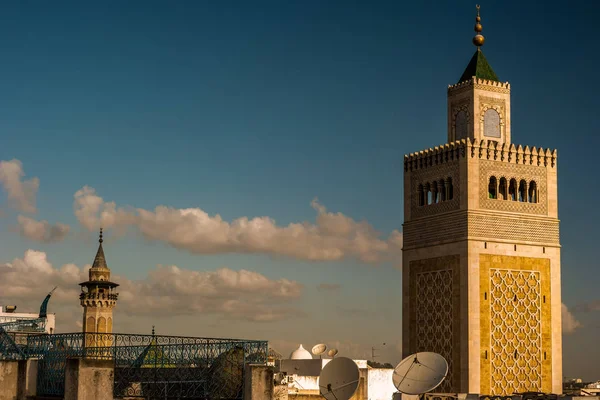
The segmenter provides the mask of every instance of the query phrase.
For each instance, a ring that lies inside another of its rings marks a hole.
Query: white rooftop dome
[[[302,344],[300,344],[300,346],[294,351],[290,354],[290,359],[295,360],[312,359],[312,356],[310,352],[303,348]]]

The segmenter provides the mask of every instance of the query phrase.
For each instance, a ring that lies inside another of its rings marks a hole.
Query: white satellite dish
[[[330,349],[327,354],[329,355],[327,356],[334,358],[338,353],[338,349],[332,348],[334,349]]]
[[[407,357],[398,364],[394,370],[392,378],[394,385],[400,392],[410,395],[417,395],[426,393],[438,387],[444,380],[448,372],[448,363],[441,355],[431,352],[420,352]]]
[[[320,393],[326,400],[349,400],[357,390],[359,382],[359,371],[358,367],[354,361],[345,357],[340,357],[329,362],[322,370],[319,377],[319,385]]]
[[[318,356],[322,355],[325,352],[327,348],[328,347],[324,344],[318,344],[314,346],[313,345],[312,351],[311,349],[313,355]]]

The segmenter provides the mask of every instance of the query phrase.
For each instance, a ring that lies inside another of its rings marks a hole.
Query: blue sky
[[[55,268],[71,262],[81,266],[92,261],[96,249],[95,234],[82,227],[73,211],[74,193],[86,185],[117,206],[151,210],[160,205],[176,208],[198,208],[227,220],[268,216],[279,226],[305,222],[314,224],[317,213],[310,205],[314,197],[331,212],[369,223],[385,241],[394,230],[402,230],[402,155],[446,141],[446,85],[457,82],[472,54],[474,4],[468,1],[425,3],[332,1],[178,2],[139,1],[94,3],[21,1],[3,4],[0,38],[3,74],[0,78],[1,160],[20,159],[27,177],[39,177],[36,218],[70,225],[70,234],[60,243],[40,243],[23,238],[14,232],[18,212],[4,206],[0,234],[0,263],[23,257],[27,248],[45,252]],[[589,1],[570,8],[559,2],[533,3],[509,1],[481,3],[485,55],[500,79],[512,85],[512,132],[513,142],[559,149],[559,212],[561,221],[563,301],[572,310],[594,309],[599,277],[596,248],[600,190],[594,163],[600,139],[594,110],[599,107],[597,69],[598,34],[591,25],[600,15],[600,6]],[[253,336],[275,340],[286,353],[294,343],[340,340],[361,354],[385,341],[387,360],[398,361],[397,343],[400,338],[401,272],[388,261],[374,266],[352,256],[338,261],[311,262],[293,257],[240,253],[195,254],[132,234],[120,236],[109,230],[106,245],[107,260],[115,273],[132,280],[142,279],[157,265],[175,265],[186,270],[211,271],[221,267],[254,271],[272,280],[288,279],[304,285],[303,295],[294,301],[294,310],[307,314],[296,321],[261,324],[219,320],[212,325],[200,318],[178,317],[177,322],[157,318],[154,323],[165,333],[183,333],[184,327],[194,326],[192,335]],[[584,326],[564,338],[565,374],[599,379],[595,341],[600,325],[598,311],[573,311]],[[122,327],[133,330],[150,329],[152,320],[129,317]],[[340,284],[339,290],[316,291],[320,283]]]

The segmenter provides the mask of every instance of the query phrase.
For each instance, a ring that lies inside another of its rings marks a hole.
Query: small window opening
[[[517,183],[515,179],[511,179],[510,182],[508,194],[510,200],[515,201],[517,200]]]
[[[514,251],[518,250],[517,249],[517,245],[515,243],[514,247]]]
[[[488,191],[488,195],[490,199],[497,199],[497,181],[496,177],[492,176],[489,180]]]
[[[446,183],[447,181],[447,185],[446,189],[447,193],[446,197],[448,200],[452,200],[453,198],[453,185],[452,178],[450,177],[448,177]]]
[[[531,203],[537,203],[538,201],[538,194],[537,185],[535,181],[531,181],[529,185],[528,201]]]
[[[484,242],[484,248],[487,249],[487,242]]]
[[[499,182],[499,196],[498,198],[502,200],[506,200],[508,199],[507,188],[507,182],[505,178],[503,177],[502,177]]]
[[[431,205],[432,203],[433,198],[432,197],[432,192],[430,184],[427,184],[426,187],[426,199],[427,205]]]
[[[521,180],[519,184],[519,194],[518,192],[520,202],[526,202],[527,200],[527,184],[525,180]]]

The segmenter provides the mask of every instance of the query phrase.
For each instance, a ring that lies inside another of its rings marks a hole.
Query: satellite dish
[[[445,378],[448,372],[448,363],[441,355],[431,352],[420,352],[407,357],[398,364],[394,370],[392,378],[394,385],[400,392],[410,395],[417,395],[429,392],[439,386]]]
[[[327,354],[329,354],[327,355],[333,358],[338,354],[338,349],[332,348],[334,349],[330,349]]]
[[[357,390],[359,382],[359,371],[358,367],[354,361],[345,357],[341,357],[331,361],[325,365],[320,374],[319,379],[319,385],[320,393],[326,400],[349,400]]]
[[[328,347],[324,344],[317,344],[311,350],[313,355],[318,356],[322,355],[326,350],[327,348]]]

